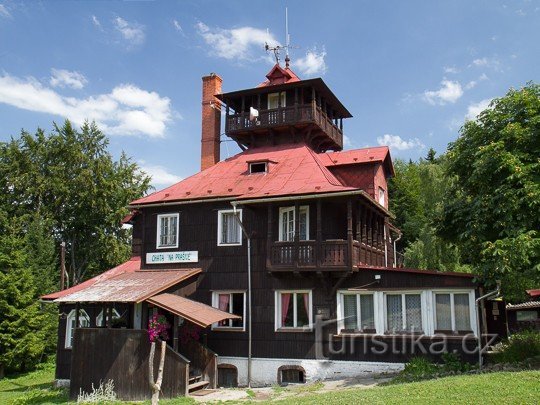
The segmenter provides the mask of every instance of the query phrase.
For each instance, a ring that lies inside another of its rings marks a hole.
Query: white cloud
[[[86,120],[95,121],[105,133],[112,135],[145,135],[151,137],[164,137],[167,122],[173,120],[169,98],[161,97],[158,93],[144,90],[130,84],[122,84],[115,87],[110,93],[81,98],[63,96],[51,88],[45,86],[33,78],[22,79],[5,74],[0,76],[0,102],[22,109],[55,115],[72,120],[76,124],[80,125]]]
[[[485,99],[477,103],[470,104],[468,107],[467,113],[465,117],[466,120],[475,120],[480,113],[486,109],[489,108],[489,104],[491,103],[492,99]]]
[[[473,60],[469,67],[485,67],[490,68],[496,71],[501,71],[500,61],[496,58],[492,58],[482,57],[483,58],[478,58]]]
[[[120,17],[116,17],[113,22],[116,29],[121,33],[122,37],[133,45],[139,45],[144,42],[145,38],[144,26],[136,23],[131,23],[127,21]]]
[[[56,87],[69,87],[75,89],[82,89],[86,85],[88,81],[84,75],[78,72],[74,71],[70,71],[63,69],[56,69],[52,68],[51,71],[51,77],[49,82],[51,86]]]
[[[175,19],[174,21],[173,19],[173,25],[176,30],[183,34],[184,34],[183,29],[180,23]]]
[[[443,105],[447,103],[455,103],[463,94],[463,90],[461,84],[457,81],[452,81],[445,79],[441,83],[442,87],[438,90],[432,91],[425,91],[423,94],[424,100],[433,105],[438,104]]]
[[[2,4],[0,4],[0,17],[9,18],[13,17],[12,16],[8,9]]]
[[[482,73],[482,74],[477,80],[473,80],[469,82],[465,85],[465,89],[468,90],[469,90],[475,87],[480,82],[486,80],[488,80],[488,76],[484,73]]]
[[[301,72],[308,76],[317,75],[322,75],[326,72],[327,68],[325,61],[326,52],[325,52],[324,48],[319,53],[315,47],[314,49],[307,51],[305,57],[293,61],[293,65],[297,67]]]
[[[97,27],[101,29],[101,24],[98,18],[94,15],[92,15],[92,23]]]
[[[385,145],[391,148],[399,150],[407,150],[415,148],[423,149],[426,146],[417,138],[406,140],[402,139],[399,135],[395,135],[386,134],[381,137],[377,137],[377,141],[380,146]]]
[[[224,29],[217,27],[212,28],[201,22],[196,23],[196,31],[210,47],[210,54],[219,57],[230,60],[245,60],[252,59],[252,53],[256,48],[261,56],[265,43],[272,44],[279,44],[272,34],[265,30],[248,26],[231,29]]]
[[[152,165],[148,164],[144,161],[140,161],[139,164],[141,171],[142,171],[152,178],[151,183],[155,186],[159,186],[164,187],[169,186],[182,180],[182,177],[178,176],[167,171],[165,167],[158,165]]]
[[[447,73],[452,74],[456,74],[460,72],[460,70],[454,66],[450,66],[452,67],[444,67],[444,72]]]
[[[488,59],[485,57],[481,58],[478,58],[473,60],[472,65],[477,66],[487,66],[489,63]]]

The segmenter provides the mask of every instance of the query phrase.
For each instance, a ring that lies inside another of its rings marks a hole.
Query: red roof
[[[378,147],[373,147],[351,150],[347,151],[331,152],[320,155],[323,163],[328,167],[345,165],[370,163],[377,162],[384,162],[387,166],[387,170],[390,175],[394,175],[394,169],[391,160],[388,146],[380,146]]]
[[[532,297],[540,297],[540,289],[530,289],[532,290],[527,290],[527,293]]]
[[[324,154],[317,154],[304,144],[288,144],[250,149],[218,163],[213,166],[163,190],[158,191],[143,198],[133,201],[132,205],[159,203],[171,201],[194,200],[229,197],[241,199],[321,193],[327,193],[356,190],[356,188],[344,186],[325,166],[321,160]],[[268,173],[261,173],[249,174],[249,161],[268,161],[269,168]]]
[[[300,81],[300,79],[289,67],[283,68],[278,64],[275,64],[274,66],[266,76],[268,79],[261,83],[256,87],[264,87],[273,85],[291,83]]]
[[[141,268],[141,261],[140,257],[133,257],[128,261],[93,278],[67,289],[46,295],[41,297],[42,300],[54,300],[68,295],[85,289],[97,283],[125,273],[132,273]]]

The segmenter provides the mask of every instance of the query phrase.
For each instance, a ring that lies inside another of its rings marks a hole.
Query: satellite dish
[[[249,120],[252,121],[256,121],[259,116],[259,112],[258,110],[253,108],[254,107],[250,107],[250,111]]]

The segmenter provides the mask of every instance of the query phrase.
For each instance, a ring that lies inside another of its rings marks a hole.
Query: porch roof
[[[96,302],[110,303],[114,302],[139,303],[202,272],[201,268],[185,268],[187,269],[167,270],[163,269],[157,270],[139,270],[129,273],[123,273],[104,280],[100,280],[89,286],[54,300],[59,303]]]
[[[207,327],[217,322],[227,319],[241,319],[240,316],[225,312],[205,304],[188,299],[183,297],[168,293],[163,293],[146,299],[146,302],[150,303],[188,320],[202,327]]]

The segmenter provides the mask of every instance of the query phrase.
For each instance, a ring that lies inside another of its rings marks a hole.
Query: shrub
[[[438,372],[438,365],[434,364],[428,359],[424,357],[415,357],[410,360],[406,365],[402,373],[403,374],[413,377],[421,377],[434,374]]]
[[[533,357],[540,356],[540,333],[533,331],[522,331],[524,332],[515,333],[508,339],[495,346],[494,351],[493,360],[498,363],[517,363]]]
[[[104,403],[109,402],[116,401],[117,397],[114,388],[114,384],[112,380],[109,380],[105,383],[101,382],[97,390],[92,383],[92,392],[86,393],[81,390],[79,396],[78,394],[77,403]]]
[[[442,353],[443,369],[446,372],[452,372],[457,373],[470,371],[472,367],[469,363],[463,362],[457,354],[453,353]]]

